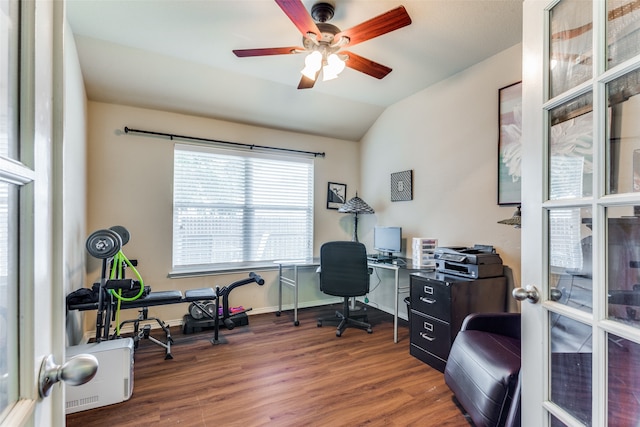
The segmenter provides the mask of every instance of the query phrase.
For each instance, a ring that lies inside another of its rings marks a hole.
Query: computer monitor
[[[379,252],[381,252],[384,257],[393,258],[393,253],[397,253],[401,252],[402,236],[402,231],[401,227],[393,226],[389,226],[385,227],[381,226],[376,226],[374,229],[374,249]]]

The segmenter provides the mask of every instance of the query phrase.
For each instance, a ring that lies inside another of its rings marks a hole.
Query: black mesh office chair
[[[365,314],[351,315],[349,307],[349,298],[366,295],[369,291],[370,273],[367,263],[366,248],[362,243],[346,241],[336,241],[323,244],[320,250],[320,288],[323,293],[330,295],[344,297],[343,312],[337,311],[333,318],[318,319],[318,328],[326,321],[339,322],[336,332],[336,336],[340,337],[345,328],[349,326],[365,329],[368,333],[372,333],[372,329]]]

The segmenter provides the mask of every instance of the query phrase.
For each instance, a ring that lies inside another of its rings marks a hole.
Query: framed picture
[[[498,205],[517,205],[521,203],[521,152],[522,114],[522,83],[520,82],[499,89],[499,132],[498,155]]]
[[[408,201],[412,200],[412,170],[403,171],[391,174],[391,201]]]
[[[338,209],[345,203],[346,199],[346,184],[343,184],[330,182],[328,183],[327,204],[327,209]]]

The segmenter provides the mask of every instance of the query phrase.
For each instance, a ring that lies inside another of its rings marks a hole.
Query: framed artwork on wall
[[[391,201],[408,201],[412,200],[412,170],[403,171],[391,174]]]
[[[328,183],[327,204],[327,209],[338,209],[345,203],[346,199],[346,184],[343,184],[330,182]]]
[[[522,83],[520,82],[499,89],[499,132],[498,155],[498,205],[517,205],[521,203],[521,156],[522,108]]]

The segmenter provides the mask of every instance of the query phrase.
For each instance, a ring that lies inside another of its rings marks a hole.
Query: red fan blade
[[[348,57],[345,61],[345,66],[369,75],[378,79],[382,79],[383,78],[392,71],[392,69],[383,65],[370,60],[363,57],[347,51],[341,51],[340,54],[348,55]]]
[[[412,22],[410,17],[403,6],[402,5],[385,13],[339,33],[335,36],[335,40],[340,40],[340,36],[346,36],[350,38],[349,47],[390,32],[408,25]]]
[[[233,50],[233,53],[238,57],[244,57],[263,56],[272,55],[291,54],[295,54],[305,50],[301,47],[291,46],[293,47],[282,47],[268,48],[246,49],[241,49]]]
[[[316,74],[315,79],[311,79],[303,75],[299,83],[298,88],[299,89],[308,89],[313,87],[315,83],[315,81],[318,79],[320,72],[319,70]]]
[[[316,34],[319,40],[321,37],[321,33],[313,19],[301,1],[302,0],[276,0],[276,2],[293,23],[294,23],[303,36],[306,36],[310,32]]]

